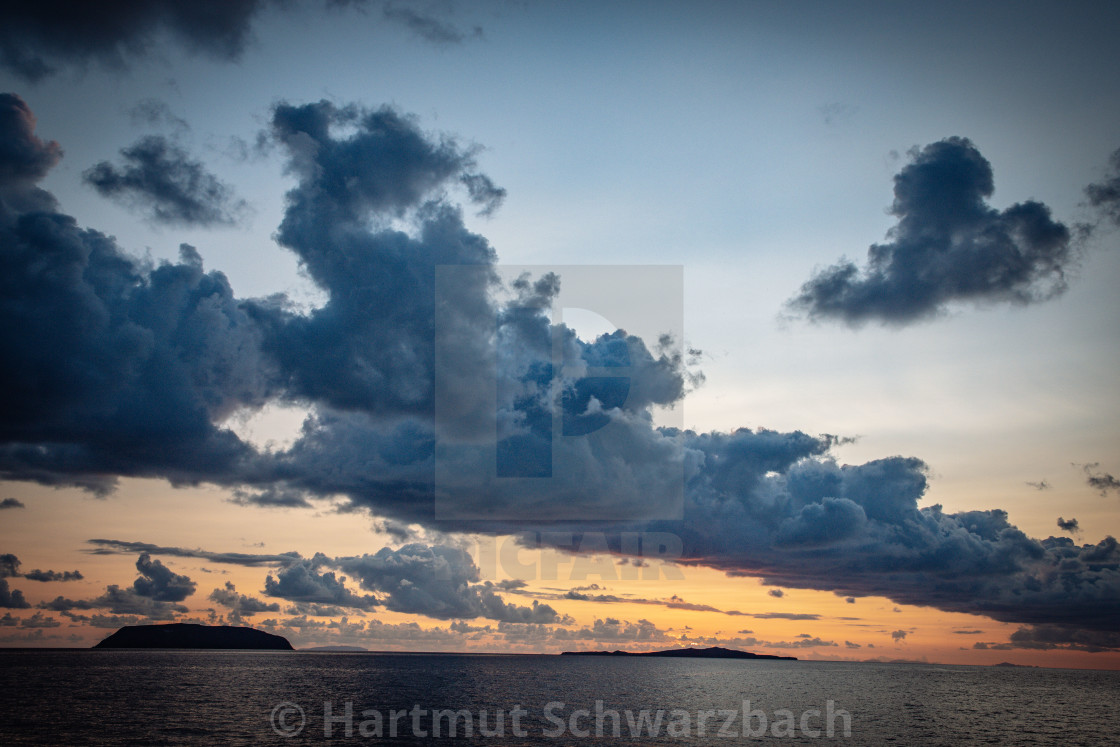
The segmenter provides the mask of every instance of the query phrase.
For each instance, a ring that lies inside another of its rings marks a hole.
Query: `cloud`
[[[1036,482],[1027,481],[1025,484],[1034,488],[1039,491],[1048,490],[1052,487],[1044,480]]]
[[[780,589],[771,589],[767,592],[770,596],[780,598],[784,596],[785,592]]]
[[[14,589],[9,589],[8,581],[4,578],[0,578],[0,608],[19,609],[25,609],[31,607],[20,590]]]
[[[470,555],[460,548],[445,546],[431,546],[413,543],[396,550],[384,547],[375,554],[335,559],[336,566],[358,579],[363,588],[384,594],[382,601],[386,608],[393,611],[423,615],[439,619],[470,619],[482,617],[506,622],[553,623],[563,620],[551,606],[534,601],[530,607],[506,603],[492,587],[481,583],[479,571]]]
[[[152,98],[147,98],[140,101],[134,106],[128,110],[129,117],[134,125],[156,128],[165,128],[177,133],[186,133],[191,129],[188,122],[174,114],[166,103],[160,100]]]
[[[23,618],[20,622],[20,627],[27,628],[38,628],[47,629],[61,626],[61,622],[52,617],[47,616],[41,611],[36,611],[30,618]]]
[[[9,497],[0,501],[0,510],[6,509],[25,508],[25,504],[17,499]]]
[[[285,565],[300,559],[300,555],[294,551],[276,554],[252,554],[233,552],[212,552],[200,549],[191,549],[175,547],[161,546],[149,543],[103,539],[89,539],[87,543],[98,545],[98,549],[91,551],[95,554],[130,554],[138,552],[156,555],[207,559],[212,562],[254,567],[274,564]]]
[[[186,576],[174,573],[157,559],[153,560],[147,552],[140,554],[136,562],[136,567],[140,574],[129,589],[115,584],[108,585],[105,592],[96,598],[75,600],[60,596],[38,605],[41,609],[45,609],[68,613],[73,610],[108,609],[113,615],[135,615],[154,621],[174,620],[175,613],[184,613],[189,610],[179,603],[194,593],[197,584]]]
[[[228,617],[230,622],[241,622],[246,615],[268,612],[280,612],[280,605],[276,603],[267,603],[261,600],[237,592],[235,586],[232,582],[226,582],[224,588],[215,588],[207,599],[230,609]]]
[[[911,152],[912,162],[896,175],[891,213],[899,219],[885,243],[872,245],[863,271],[847,259],[816,273],[790,302],[790,308],[815,320],[839,320],[855,326],[873,320],[884,324],[904,325],[944,313],[954,302],[1030,304],[1045,300],[1065,291],[1065,271],[1075,259],[1067,227],[1052,220],[1047,206],[1030,200],[999,211],[986,204],[994,189],[992,168],[972,143],[965,138],[951,137]]]
[[[1072,533],[1076,533],[1079,532],[1079,524],[1077,519],[1073,518],[1066,520],[1060,516],[1057,521],[1057,525],[1061,530]]]
[[[262,0],[207,0],[186,4],[170,0],[141,0],[93,5],[64,2],[26,2],[19,0],[3,4],[0,12],[0,64],[28,81],[35,82],[55,73],[63,66],[84,66],[95,60],[113,69],[123,67],[127,61],[152,53],[166,33],[192,51],[224,60],[238,60],[249,38],[252,18],[267,3]]]
[[[318,572],[318,568],[329,560],[326,556],[317,555],[313,558],[294,562],[278,571],[275,578],[271,573],[266,577],[264,592],[267,596],[277,597],[290,601],[336,605],[341,607],[368,610],[380,603],[373,595],[360,596],[349,590],[345,585],[346,577],[337,577],[333,571]]]
[[[901,630],[896,630],[891,633],[892,640],[899,641],[905,640],[909,632],[899,629]]]
[[[194,593],[197,584],[184,575],[175,574],[157,559],[153,561],[148,553],[142,553],[135,564],[141,575],[133,582],[133,591],[140,596],[163,602],[179,602]]]
[[[1092,184],[1085,188],[1085,193],[1089,200],[1090,205],[1097,209],[1107,219],[1120,227],[1120,148],[1112,153],[1110,160],[1110,173],[1100,182]]]
[[[16,555],[8,553],[0,554],[0,578],[13,577],[17,577],[21,575],[19,568],[21,563]]]
[[[1120,649],[1120,634],[1114,630],[1079,630],[1061,626],[1044,624],[1022,627],[1012,633],[1007,644],[995,644],[990,648],[1011,649],[1015,648],[1041,650],[1064,649],[1085,651],[1093,653]]]
[[[1099,463],[1091,463],[1083,465],[1083,469],[1087,476],[1087,484],[1098,491],[1102,497],[1107,495],[1111,490],[1120,493],[1120,480],[1108,473],[1098,470]]]
[[[138,594],[133,588],[122,588],[115,584],[107,585],[105,593],[92,599],[82,599],[76,600],[59,596],[52,600],[37,604],[39,608],[67,613],[72,610],[108,609],[112,614],[137,616],[152,621],[167,621],[175,619],[175,613],[188,613],[188,608],[180,604],[157,600]]]
[[[78,571],[56,572],[52,570],[44,571],[36,569],[23,574],[20,570],[21,563],[17,556],[9,553],[0,555],[0,578],[15,577],[22,577],[30,580],[43,582],[56,581],[66,581],[79,580],[83,578],[82,574]]]
[[[44,582],[81,580],[83,577],[79,570],[71,571],[58,572],[51,570],[44,571],[39,569],[35,569],[24,574],[23,577],[29,580]]]
[[[184,149],[164,136],[148,135],[120,151],[124,164],[118,167],[106,161],[101,161],[83,173],[83,180],[101,195],[138,211],[155,224],[186,226],[235,225],[246,211],[247,203],[236,197],[231,187],[221,181],[199,161],[192,159]]]
[[[395,2],[387,2],[382,9],[383,18],[401,25],[423,40],[439,45],[459,44],[471,37],[481,37],[482,29],[476,26],[469,34],[461,30],[448,21],[437,17],[431,13],[418,10],[412,5],[406,5]]]
[[[36,119],[28,106],[19,96],[8,93],[0,93],[0,216],[15,212],[53,209],[56,203],[51,195],[35,186],[62,157],[62,147],[55,141],[43,141],[34,134]]]
[[[152,265],[127,257],[107,235],[80,228],[71,217],[55,212],[55,199],[34,184],[58,158],[57,145],[36,139],[29,129],[35,121],[17,96],[0,98],[0,199],[0,283],[4,298],[0,344],[6,364],[0,374],[0,474],[9,479],[30,479],[48,485],[76,484],[99,493],[109,492],[119,475],[160,475],[176,483],[193,483],[234,471],[253,456],[252,449],[219,424],[235,410],[263,405],[271,388],[267,367],[260,358],[260,333],[234,296],[223,274],[205,272],[195,249],[181,245],[181,263]]]
[[[794,649],[801,648],[835,647],[839,645],[834,641],[824,640],[818,637],[811,636],[808,634],[801,634],[799,638],[793,641],[762,642],[763,646],[769,648]]]

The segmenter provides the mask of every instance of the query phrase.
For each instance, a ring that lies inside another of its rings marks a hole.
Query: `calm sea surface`
[[[738,744],[757,740],[760,733],[775,743],[920,744],[1116,744],[1120,672],[893,664],[711,660],[627,659],[545,656],[406,655],[341,653],[43,650],[0,651],[0,744],[233,745],[333,743],[552,744]]]

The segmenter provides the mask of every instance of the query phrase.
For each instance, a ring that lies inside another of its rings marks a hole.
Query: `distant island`
[[[294,650],[287,638],[246,627],[218,626],[184,623],[167,624],[128,626],[123,627],[94,646],[94,648],[141,649],[215,649]]]
[[[796,661],[796,657],[761,654],[718,647],[707,648],[689,648],[647,652],[628,652],[619,650],[611,651],[565,651],[560,655],[575,656],[620,656],[643,657],[694,658],[729,659],[791,660]]]

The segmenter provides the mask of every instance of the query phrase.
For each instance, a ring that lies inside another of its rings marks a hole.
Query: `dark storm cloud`
[[[135,564],[141,576],[134,581],[133,590],[137,595],[162,602],[179,602],[194,593],[197,584],[184,575],[174,573],[157,559],[153,560],[148,553],[142,553]]]
[[[73,218],[56,212],[54,199],[34,185],[58,156],[57,145],[38,140],[28,128],[35,122],[20,99],[8,95],[0,100],[0,259],[0,346],[5,362],[0,377],[0,472],[6,478],[34,480],[46,485],[74,485],[107,493],[120,475],[164,476],[174,483],[190,483],[238,470],[254,453],[231,432],[216,425],[239,407],[264,404],[271,386],[260,353],[260,332],[237,301],[222,273],[204,272],[198,252],[182,244],[180,263],[145,264],[125,255],[107,235],[79,227]]]
[[[731,574],[761,575],[764,583],[786,587],[830,590],[841,596],[885,596],[896,602],[989,616],[999,621],[1055,625],[1072,630],[1108,630],[1120,614],[1120,553],[1113,538],[1080,547],[1067,538],[1032,539],[1008,522],[1006,511],[970,511],[948,514],[936,505],[919,509],[917,503],[926,490],[925,467],[919,460],[894,458],[856,466],[839,466],[826,460],[804,460],[778,469],[782,473],[752,490],[692,492],[686,510],[687,522],[679,528],[686,553],[679,561],[721,568]],[[827,504],[843,502],[845,520],[827,532],[800,531],[827,516]]]
[[[1067,520],[1060,516],[1057,520],[1057,525],[1061,530],[1072,533],[1077,533],[1079,530],[1079,524],[1077,518],[1072,518]]]
[[[1029,304],[1047,299],[1065,290],[1065,272],[1074,260],[1067,227],[1051,219],[1048,207],[1035,201],[1020,202],[1000,212],[985,203],[994,191],[992,167],[969,140],[954,136],[911,152],[912,162],[896,175],[892,211],[899,223],[889,231],[887,243],[871,245],[864,270],[846,260],[816,273],[790,302],[791,308],[815,320],[837,319],[854,326],[872,320],[901,326],[942,313],[954,302]]]
[[[3,93],[0,97],[0,216],[5,217],[11,212],[53,209],[56,203],[51,195],[35,186],[61,158],[62,150],[58,143],[53,141],[43,141],[34,134],[36,119],[27,104],[15,94]]]
[[[182,147],[163,136],[149,135],[120,151],[124,163],[120,167],[103,160],[83,173],[83,179],[102,195],[137,211],[153,222],[167,225],[196,226],[234,225],[247,208],[247,204],[236,197],[231,187],[207,170],[203,163],[192,158]]]
[[[990,644],[989,647],[1003,650],[1010,649],[1030,649],[1041,650],[1062,649],[1086,651],[1093,653],[1120,649],[1120,634],[1115,630],[1086,630],[1072,629],[1062,626],[1043,624],[1023,627],[1011,634],[1007,644]]]
[[[162,35],[169,34],[188,48],[220,59],[235,60],[241,55],[249,37],[252,18],[266,3],[259,0],[198,0],[189,4],[170,0],[120,0],[108,3],[75,2],[71,0],[11,0],[0,7],[0,64],[29,81],[37,81],[58,71],[59,67],[67,65],[83,66],[95,60],[113,68],[123,67],[127,60],[151,53],[158,45]]]
[[[1116,225],[1120,226],[1120,148],[1110,156],[1110,173],[1100,182],[1089,185],[1085,190],[1091,206],[1099,210],[1102,215]]]
[[[21,575],[19,569],[21,563],[15,554],[5,553],[7,554],[0,554],[0,578],[17,577]]]
[[[0,510],[4,509],[25,508],[25,504],[17,499],[9,497],[0,501]]]

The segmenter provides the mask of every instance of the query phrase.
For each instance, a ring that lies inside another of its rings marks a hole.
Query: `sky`
[[[1120,300],[1120,54],[1112,38],[1120,10],[1108,3],[399,2],[306,0],[179,3],[139,0],[110,6],[10,3],[0,13],[0,350],[0,646],[89,646],[124,624],[177,621],[248,625],[287,636],[297,647],[348,645],[375,650],[548,652],[714,645],[809,658],[1120,669]]]

